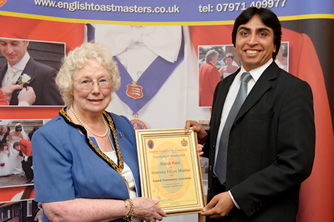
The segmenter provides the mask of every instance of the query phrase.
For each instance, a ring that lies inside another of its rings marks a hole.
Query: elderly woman
[[[105,109],[111,101],[111,93],[118,89],[120,84],[120,79],[116,64],[108,50],[99,44],[86,43],[71,52],[65,57],[64,62],[56,78],[56,82],[67,106],[60,111],[59,115],[35,132],[32,140],[35,192],[35,200],[43,203],[44,216],[42,221],[137,221],[141,220],[150,221],[161,220],[166,214],[157,206],[158,202],[141,196],[135,137],[133,126],[126,117],[106,112]]]

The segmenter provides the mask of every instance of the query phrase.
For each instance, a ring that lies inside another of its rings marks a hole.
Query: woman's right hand
[[[145,197],[138,197],[140,198],[135,198],[133,199],[134,209],[134,217],[137,218],[141,219],[148,222],[159,220],[157,221],[161,221],[163,217],[165,217],[168,215],[156,205],[159,203],[159,200],[152,200]]]

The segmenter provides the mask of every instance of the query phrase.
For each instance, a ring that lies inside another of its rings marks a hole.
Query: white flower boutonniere
[[[19,84],[25,87],[29,84],[31,80],[31,76],[27,74],[23,74],[19,77],[18,82]]]

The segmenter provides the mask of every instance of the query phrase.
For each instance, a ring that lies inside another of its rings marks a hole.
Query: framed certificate
[[[195,213],[199,213],[204,206],[204,196],[202,178],[199,158],[197,150],[197,137],[195,132],[191,128],[187,134],[184,128],[180,129],[148,130],[136,130],[136,135],[140,175],[142,196],[155,200],[160,200],[158,206],[162,209],[169,215],[174,215]]]

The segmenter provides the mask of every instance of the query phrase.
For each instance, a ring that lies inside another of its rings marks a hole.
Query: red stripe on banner
[[[1,119],[51,119],[58,115],[59,112],[62,107],[24,107],[0,106],[0,115]]]
[[[218,26],[214,25],[212,26],[190,26],[189,29],[191,36],[192,41],[197,54],[198,56],[198,46],[203,45],[232,45],[232,34],[233,26],[231,25],[224,25]]]
[[[66,51],[68,52],[72,50],[79,45],[83,44],[84,34],[84,24],[51,21],[32,19],[14,17],[6,16],[0,16],[0,22],[1,26],[0,33],[0,37],[13,38],[35,40],[57,42],[62,42],[66,43]]]
[[[22,186],[12,187],[0,188],[0,203],[3,202],[16,201],[23,200],[22,197],[21,193],[23,194],[25,190],[31,189],[34,189],[33,188],[32,184],[31,186]],[[34,199],[34,194],[35,194],[34,190],[32,190],[32,191],[28,199]],[[12,198],[16,197],[15,198],[15,199]]]

